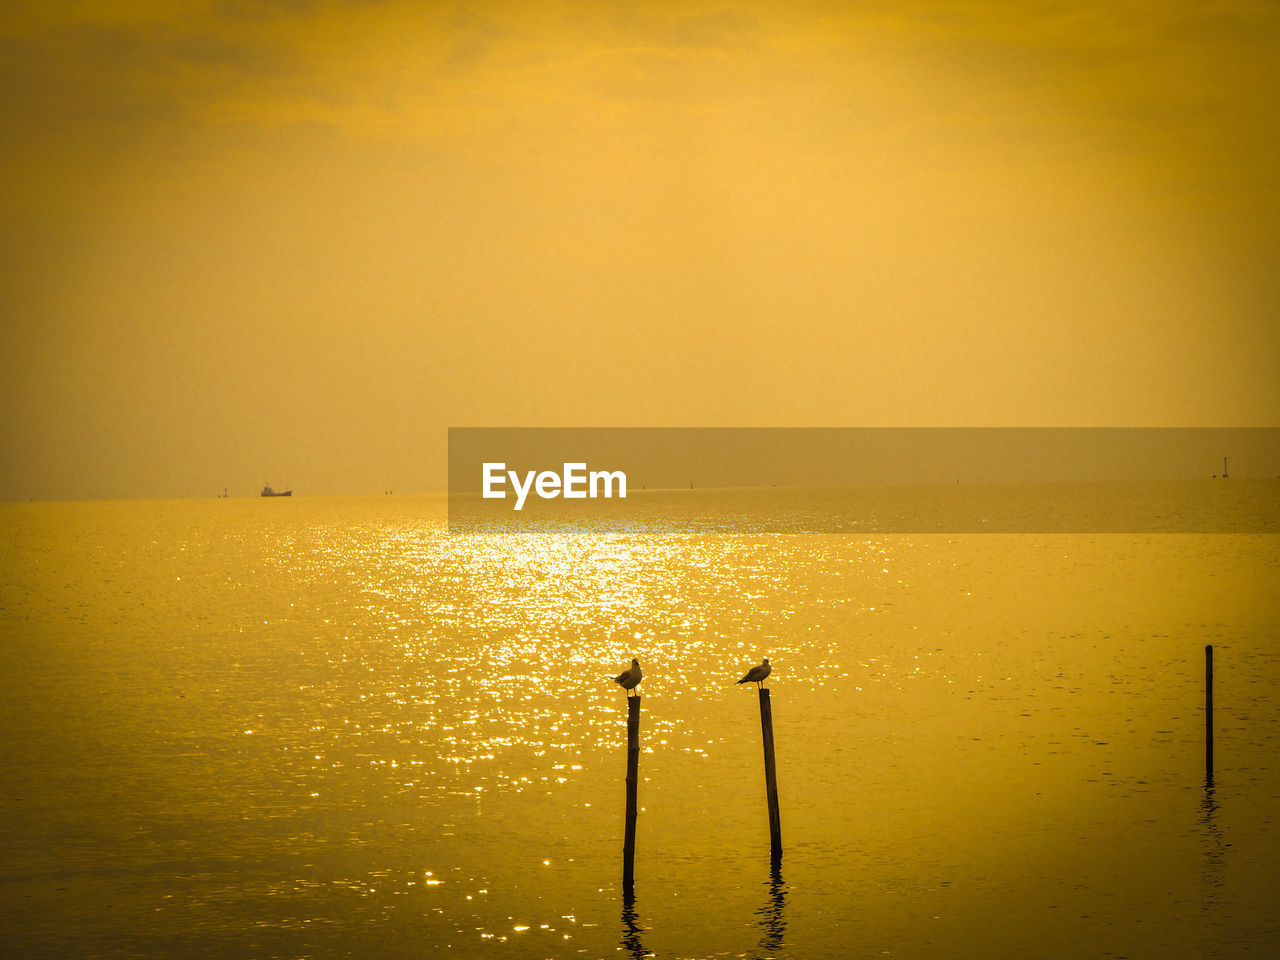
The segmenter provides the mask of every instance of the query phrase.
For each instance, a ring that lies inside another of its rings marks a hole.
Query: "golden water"
[[[1043,535],[446,537],[443,499],[382,497],[0,505],[0,622],[5,664],[0,681],[0,934],[11,957],[797,957],[1228,957],[1260,955],[1280,937],[1277,920],[1280,646],[1280,539],[1273,535]],[[644,666],[635,900],[621,891],[626,695],[609,680],[637,655]],[[732,682],[768,655],[785,857],[771,870],[756,694]],[[1215,644],[1217,763],[1213,785],[1204,783],[1203,649]]]

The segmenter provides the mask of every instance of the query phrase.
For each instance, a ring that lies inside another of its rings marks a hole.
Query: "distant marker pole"
[[[1213,710],[1213,645],[1205,645],[1205,692],[1206,782],[1212,783],[1214,763],[1213,756],[1214,751]]]
[[[761,685],[759,689],[759,699],[763,746],[766,788],[770,832],[771,858],[775,861],[781,858],[782,850],[779,807],[778,800],[770,695],[770,691]]]
[[[628,713],[627,727],[628,735],[626,783],[626,802],[624,843],[623,884],[624,892],[631,893],[634,889],[634,869],[638,782],[639,732],[640,701],[641,696],[627,697]]]

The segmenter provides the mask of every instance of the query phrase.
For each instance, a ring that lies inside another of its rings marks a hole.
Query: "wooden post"
[[[770,691],[762,685],[759,689],[759,699],[764,755],[765,775],[771,846],[771,857],[776,860],[782,856],[779,807],[778,802],[770,696]]]
[[[628,713],[627,727],[628,733],[626,787],[626,804],[624,846],[623,883],[624,893],[634,890],[634,867],[638,776],[640,696],[627,697]]]
[[[1213,645],[1206,645],[1205,650],[1206,665],[1205,684],[1206,781],[1212,784],[1214,763],[1213,758],[1214,747],[1213,714]]]

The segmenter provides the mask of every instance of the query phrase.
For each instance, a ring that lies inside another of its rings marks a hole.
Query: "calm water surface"
[[[950,957],[1237,957],[1262,955],[1278,940],[1280,603],[1280,537],[1273,535],[851,535],[446,537],[442,497],[0,504],[0,634],[7,663],[0,679],[0,933],[13,957]],[[626,697],[609,679],[638,655],[645,667],[635,899],[621,892]],[[771,869],[756,692],[732,681],[769,655],[785,858]],[[1203,649],[1215,644],[1217,761],[1213,784],[1204,779]]]

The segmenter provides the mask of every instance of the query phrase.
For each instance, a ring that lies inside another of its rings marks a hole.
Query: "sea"
[[[773,533],[729,524],[712,532],[562,530],[484,535],[450,532],[445,496],[0,503],[0,951],[9,958],[865,958],[1225,958],[1270,956],[1280,937],[1280,536],[1273,532]],[[634,887],[622,885],[628,694],[612,680],[636,657],[642,663]],[[738,679],[767,656],[782,856],[771,856],[759,691]],[[1199,516],[1222,485],[1189,482],[1175,493]],[[1060,494],[1092,502],[1116,492],[1078,483]],[[1206,711],[1206,647],[1213,646],[1213,711]],[[1263,503],[1276,510],[1280,481],[1258,481]]]

